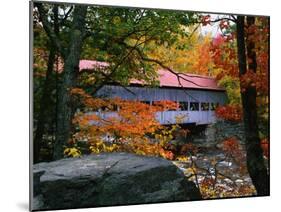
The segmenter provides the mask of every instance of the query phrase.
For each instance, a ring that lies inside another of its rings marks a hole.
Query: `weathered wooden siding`
[[[195,123],[198,125],[214,123],[216,120],[215,112],[213,111],[167,111],[165,112],[158,112],[156,115],[158,121],[162,124],[173,124],[177,123],[176,121],[176,117],[184,115],[184,118],[182,122],[180,123]]]
[[[174,88],[159,88],[137,87],[127,87],[127,89],[120,86],[106,85],[98,91],[96,95],[100,97],[112,98],[117,97],[128,100],[149,101],[152,103],[154,101],[165,100],[169,100],[179,102],[188,102],[190,105],[190,102],[200,102],[213,103],[223,105],[226,101],[226,96],[225,92],[218,91],[204,90],[194,90]],[[183,123],[207,124],[215,122],[216,118],[214,112],[209,109],[208,111],[201,111],[199,103],[199,111],[172,111],[158,112],[156,116],[161,124],[172,124],[176,123],[176,117],[180,115],[184,115],[185,117]],[[131,92],[127,91],[128,88]]]

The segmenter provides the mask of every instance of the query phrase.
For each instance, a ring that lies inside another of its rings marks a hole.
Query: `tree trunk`
[[[50,81],[51,81],[54,64],[56,56],[56,54],[54,49],[51,45],[50,49],[47,68],[46,77],[44,84],[43,93],[40,102],[40,108],[37,125],[36,132],[34,139],[33,159],[33,163],[38,163],[40,160],[40,152],[42,141],[43,135],[45,131],[45,127],[46,117],[47,108],[50,104],[52,87],[50,85]]]
[[[61,158],[64,156],[63,153],[64,146],[66,146],[69,139],[71,128],[72,111],[71,102],[71,97],[70,92],[71,88],[75,86],[76,81],[76,77],[79,70],[79,63],[82,46],[82,35],[84,31],[85,19],[87,8],[86,6],[76,6],[74,12],[72,24],[72,28],[70,32],[71,36],[70,39],[64,60],[64,69],[62,75],[62,81],[58,90],[57,115],[56,138],[54,147],[54,151],[53,158],[56,160]]]
[[[50,48],[47,66],[47,69],[46,76],[43,89],[43,93],[40,102],[40,108],[36,132],[34,139],[34,150],[33,163],[37,163],[40,162],[40,151],[42,143],[42,139],[45,131],[46,113],[49,108],[48,107],[51,103],[51,94],[52,90],[51,83],[53,75],[54,64],[56,59],[56,49],[54,44],[51,40],[50,43]],[[54,5],[53,11],[54,15],[54,26],[53,26],[55,34],[58,35],[59,31],[58,18],[58,5]]]
[[[243,117],[245,129],[246,144],[247,164],[247,168],[250,176],[254,185],[259,196],[269,195],[269,176],[264,161],[263,156],[263,152],[260,143],[258,132],[257,112],[256,97],[256,90],[255,86],[248,86],[243,89],[241,87],[241,94],[243,109]],[[247,69],[245,42],[245,29],[244,31],[245,23],[245,16],[237,16],[237,39],[238,55],[239,77],[246,73]],[[247,39],[247,55],[250,60],[249,61],[248,68],[255,72],[257,67],[256,56],[254,49],[255,45],[253,41]],[[254,17],[247,17],[248,25],[254,24]],[[242,86],[241,83],[240,81],[240,86]]]

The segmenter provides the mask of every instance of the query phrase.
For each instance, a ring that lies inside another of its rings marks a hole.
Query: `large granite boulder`
[[[35,193],[33,209],[56,209],[118,205],[146,203],[178,201],[193,200],[201,198],[199,191],[193,182],[188,181],[182,172],[174,165],[170,161],[157,157],[140,156],[126,153],[105,153],[103,154],[86,156],[79,158],[72,158],[64,159],[48,163],[41,163],[34,165],[33,169],[35,186]]]

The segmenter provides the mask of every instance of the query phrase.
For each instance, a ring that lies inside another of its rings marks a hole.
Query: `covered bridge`
[[[152,105],[154,101],[168,100],[173,101],[178,103],[180,107],[176,110],[165,111],[157,113],[157,118],[160,123],[164,125],[172,124],[176,124],[176,117],[182,117],[182,124],[192,123],[198,125],[214,123],[216,120],[214,109],[219,105],[224,105],[227,99],[225,90],[217,85],[216,80],[210,77],[191,74],[187,74],[179,73],[175,74],[165,69],[160,69],[158,72],[158,79],[160,83],[159,87],[149,87],[140,81],[134,80],[131,81],[130,85],[125,88],[117,85],[105,85],[97,92],[96,96],[103,96],[110,98],[119,97],[126,100],[137,100]],[[91,65],[90,63],[82,60],[80,63],[80,68]]]

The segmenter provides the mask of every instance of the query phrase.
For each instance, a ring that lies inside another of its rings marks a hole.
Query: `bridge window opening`
[[[190,111],[199,111],[199,102],[190,102]]]
[[[214,103],[212,102],[210,106],[210,108],[212,111],[216,110],[216,109],[219,105],[219,103]]]
[[[184,111],[188,111],[188,102],[179,102],[179,106],[180,110]]]
[[[148,105],[150,105],[150,101],[142,101],[140,102]]]
[[[99,109],[103,112],[109,111],[109,108],[107,106],[103,106]]]
[[[201,111],[208,111],[209,109],[209,103],[203,102],[201,104],[200,110],[201,108]]]
[[[113,104],[112,107],[112,111],[118,111],[118,106],[115,104]]]
[[[158,101],[152,101],[151,105],[153,106],[157,106]]]

